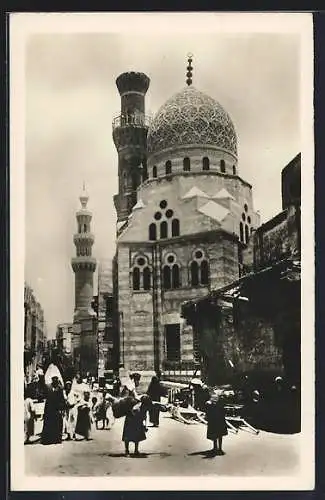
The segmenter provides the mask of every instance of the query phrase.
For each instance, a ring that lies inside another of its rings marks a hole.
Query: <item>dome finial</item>
[[[189,87],[192,83],[192,79],[193,73],[192,74],[193,69],[192,64],[191,64],[193,60],[193,56],[190,52],[187,56],[188,58],[188,63],[186,76],[187,76],[186,82]]]

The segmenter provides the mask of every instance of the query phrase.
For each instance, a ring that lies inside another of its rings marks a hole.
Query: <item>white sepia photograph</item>
[[[314,226],[313,33],[312,14],[268,13],[18,13],[10,15],[10,158],[11,258],[10,420],[11,490],[77,490],[306,490],[314,488]]]

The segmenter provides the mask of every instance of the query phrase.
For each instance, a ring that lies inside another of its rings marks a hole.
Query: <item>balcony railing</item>
[[[148,116],[143,114],[126,114],[124,115],[120,115],[114,118],[113,122],[112,123],[113,130],[120,127],[129,127],[135,126],[148,128],[150,125],[151,121],[151,117]]]

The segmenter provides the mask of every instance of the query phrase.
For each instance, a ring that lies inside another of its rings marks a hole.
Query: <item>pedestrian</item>
[[[112,395],[115,397],[119,397],[120,394],[121,382],[119,378],[118,374],[114,374],[113,385]]]
[[[93,408],[93,412],[96,428],[98,431],[98,425],[101,420],[102,422],[102,429],[106,429],[105,428],[108,423],[106,419],[106,397],[104,393],[100,401],[97,401],[97,397],[96,399],[96,403]]]
[[[151,407],[152,403],[150,398],[147,394],[141,397],[141,401],[136,404],[133,408],[129,410],[125,418],[122,439],[125,445],[125,455],[128,456],[129,454],[129,443],[132,442],[134,443],[134,455],[139,457],[139,442],[146,440],[146,429],[144,421],[145,421],[147,412]]]
[[[63,390],[63,387],[57,376],[53,376],[51,384],[48,386],[44,411],[44,419],[43,428],[41,436],[41,441],[43,445],[52,444],[57,444],[62,442],[63,421],[63,417],[65,409],[65,402]]]
[[[212,394],[210,398],[206,403],[206,416],[208,425],[207,426],[207,439],[212,440],[213,442],[213,446],[212,453],[216,455],[224,455],[222,448],[222,444],[223,436],[227,435],[228,433],[227,425],[225,417],[225,411],[221,399],[220,395],[216,394]]]
[[[106,420],[106,421],[108,429],[111,429],[115,422],[115,418],[113,414],[112,406],[113,400],[112,396],[109,394],[107,394],[105,398],[105,406],[106,414],[105,412]]]
[[[76,423],[75,412],[76,399],[75,395],[72,390],[72,381],[67,381],[65,385],[65,389],[64,393],[66,404],[65,412],[64,417],[64,429],[63,431],[67,436],[66,440],[74,439],[75,435],[75,427]]]
[[[83,437],[87,440],[91,440],[91,429],[93,421],[92,416],[91,410],[90,393],[89,391],[85,391],[83,398],[78,404],[78,416],[75,430],[75,434],[77,434]]]
[[[24,397],[24,420],[25,440],[25,444],[29,443],[31,438],[34,434],[34,429],[35,417],[36,417],[35,413],[35,409],[30,388],[27,386],[25,390]]]
[[[147,394],[153,402],[161,402],[161,397],[165,395],[164,389],[158,377],[157,376],[153,376],[149,385],[147,392]],[[159,418],[160,410],[159,405],[153,404],[149,411],[149,419],[151,424],[155,427],[159,427]]]

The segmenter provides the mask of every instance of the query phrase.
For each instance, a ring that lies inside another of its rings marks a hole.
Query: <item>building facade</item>
[[[234,375],[248,372],[258,378],[269,375],[276,376],[284,376],[289,384],[300,387],[301,346],[301,254],[300,231],[300,173],[301,157],[299,153],[282,171],[282,211],[254,231],[247,246],[242,253],[241,275],[239,279],[199,300],[189,302],[183,306],[183,316],[188,324],[192,326],[199,348],[203,378],[212,385],[232,382]]]
[[[216,100],[192,86],[192,60],[189,59],[187,86],[169,99],[159,110],[151,122],[146,118],[144,100],[150,79],[141,73],[125,73],[116,80],[121,97],[121,116],[113,122],[113,135],[119,156],[119,193],[115,196],[117,212],[117,249],[115,261],[119,318],[120,348],[120,361],[126,371],[136,370],[147,376],[158,370],[163,370],[166,375],[179,379],[191,377],[197,367],[197,355],[193,329],[185,324],[180,314],[183,301],[205,296],[211,291],[224,286],[238,278],[242,262],[242,250],[248,243],[251,235],[260,222],[253,205],[252,186],[240,176],[235,128],[229,115]]]
[[[57,326],[57,328],[56,337],[58,349],[63,353],[67,355],[71,355],[72,353],[72,347],[73,327],[73,323],[62,323]]]
[[[80,371],[83,375],[90,371],[93,375],[97,373],[98,354],[97,337],[97,325],[96,314],[92,308],[93,292],[93,285],[94,273],[96,269],[96,260],[92,255],[92,247],[94,243],[94,236],[91,231],[91,225],[92,213],[87,209],[87,205],[89,198],[84,188],[80,197],[81,207],[76,214],[77,226],[77,230],[73,238],[76,249],[76,256],[72,258],[71,262],[72,268],[75,274],[75,306],[73,324],[73,335],[72,344],[74,364],[76,370]]]
[[[38,302],[32,289],[26,282],[24,288],[24,367],[26,376],[30,379],[38,363],[42,364],[47,348],[47,336],[46,325],[44,317],[44,312],[39,302]]]
[[[118,371],[118,361],[116,351],[118,345],[116,341],[117,331],[115,323],[113,286],[112,281],[112,262],[108,260],[100,260],[98,267],[98,295],[94,297],[95,307],[98,316],[98,377],[104,377],[106,371]]]

